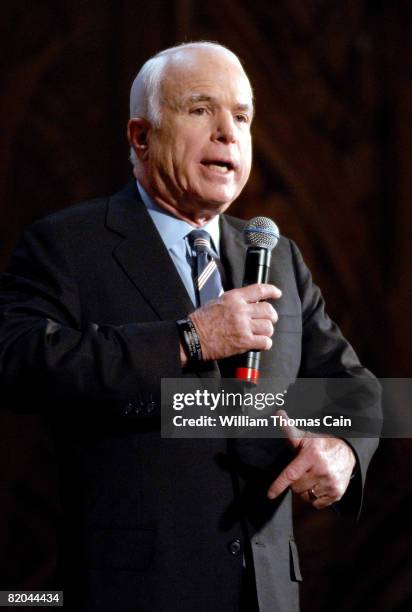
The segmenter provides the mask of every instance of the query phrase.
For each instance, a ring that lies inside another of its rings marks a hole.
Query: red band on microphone
[[[256,384],[258,383],[259,376],[259,372],[257,369],[244,367],[237,367],[235,374],[235,378],[237,379]]]

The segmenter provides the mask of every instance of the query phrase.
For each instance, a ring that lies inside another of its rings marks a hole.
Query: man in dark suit
[[[242,235],[243,222],[223,214],[244,187],[250,173],[253,102],[251,86],[237,57],[225,48],[209,43],[197,43],[163,51],[145,64],[133,83],[128,131],[136,180],[115,196],[75,206],[35,223],[25,234],[2,280],[1,306],[0,369],[2,386],[17,407],[39,397],[54,435],[62,498],[61,547],[57,583],[64,587],[68,609],[102,612],[211,611],[293,611],[298,609],[298,583],[301,578],[292,524],[291,490],[319,509],[341,500],[341,507],[357,515],[367,466],[376,445],[374,440],[302,437],[291,428],[287,440],[161,439],[159,431],[161,378],[233,376],[232,358],[251,349],[261,350],[263,377],[345,377],[370,376],[324,310],[323,300],[293,242],[281,237],[268,283],[241,288],[245,251]],[[189,235],[200,228],[209,232],[201,235],[209,260],[208,274],[191,272],[201,259]],[[204,301],[199,281],[201,276],[220,281],[226,292]],[[217,280],[214,259],[219,259],[222,276]],[[197,349],[185,341],[189,334]]]

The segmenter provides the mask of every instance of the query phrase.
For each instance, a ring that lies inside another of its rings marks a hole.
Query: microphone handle
[[[268,280],[270,268],[271,256],[271,250],[261,247],[251,247],[248,248],[246,256],[244,276],[242,287],[257,283],[266,283]]]
[[[250,246],[247,251],[244,276],[242,287],[257,283],[267,283],[270,269],[271,255],[271,250],[261,247]],[[257,384],[259,377],[260,351],[256,350],[251,350],[241,356],[241,364],[236,369],[235,378],[251,384]]]

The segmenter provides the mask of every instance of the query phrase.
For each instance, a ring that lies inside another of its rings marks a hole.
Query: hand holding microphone
[[[271,251],[276,246],[279,236],[277,227],[272,220],[258,216],[247,224],[244,231],[246,241],[249,246],[246,257],[243,287],[226,292],[221,297],[211,301],[193,312],[190,317],[196,329],[201,344],[203,359],[208,360],[218,359],[245,354],[239,367],[247,369],[251,363],[254,369],[249,380],[257,382],[259,351],[271,349],[272,343],[271,338],[277,318],[276,310],[265,300],[275,300],[281,296],[281,291],[276,287],[267,283],[270,266]],[[243,370],[240,377],[244,380],[247,373]]]

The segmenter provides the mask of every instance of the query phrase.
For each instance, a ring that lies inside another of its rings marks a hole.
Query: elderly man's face
[[[144,182],[158,202],[186,218],[196,221],[224,211],[241,192],[249,176],[251,165],[251,136],[250,131],[253,112],[249,81],[240,66],[222,53],[202,50],[187,54],[187,61],[180,60],[171,62],[166,69],[161,89],[161,128],[149,128],[147,136],[147,152],[143,160]]]

